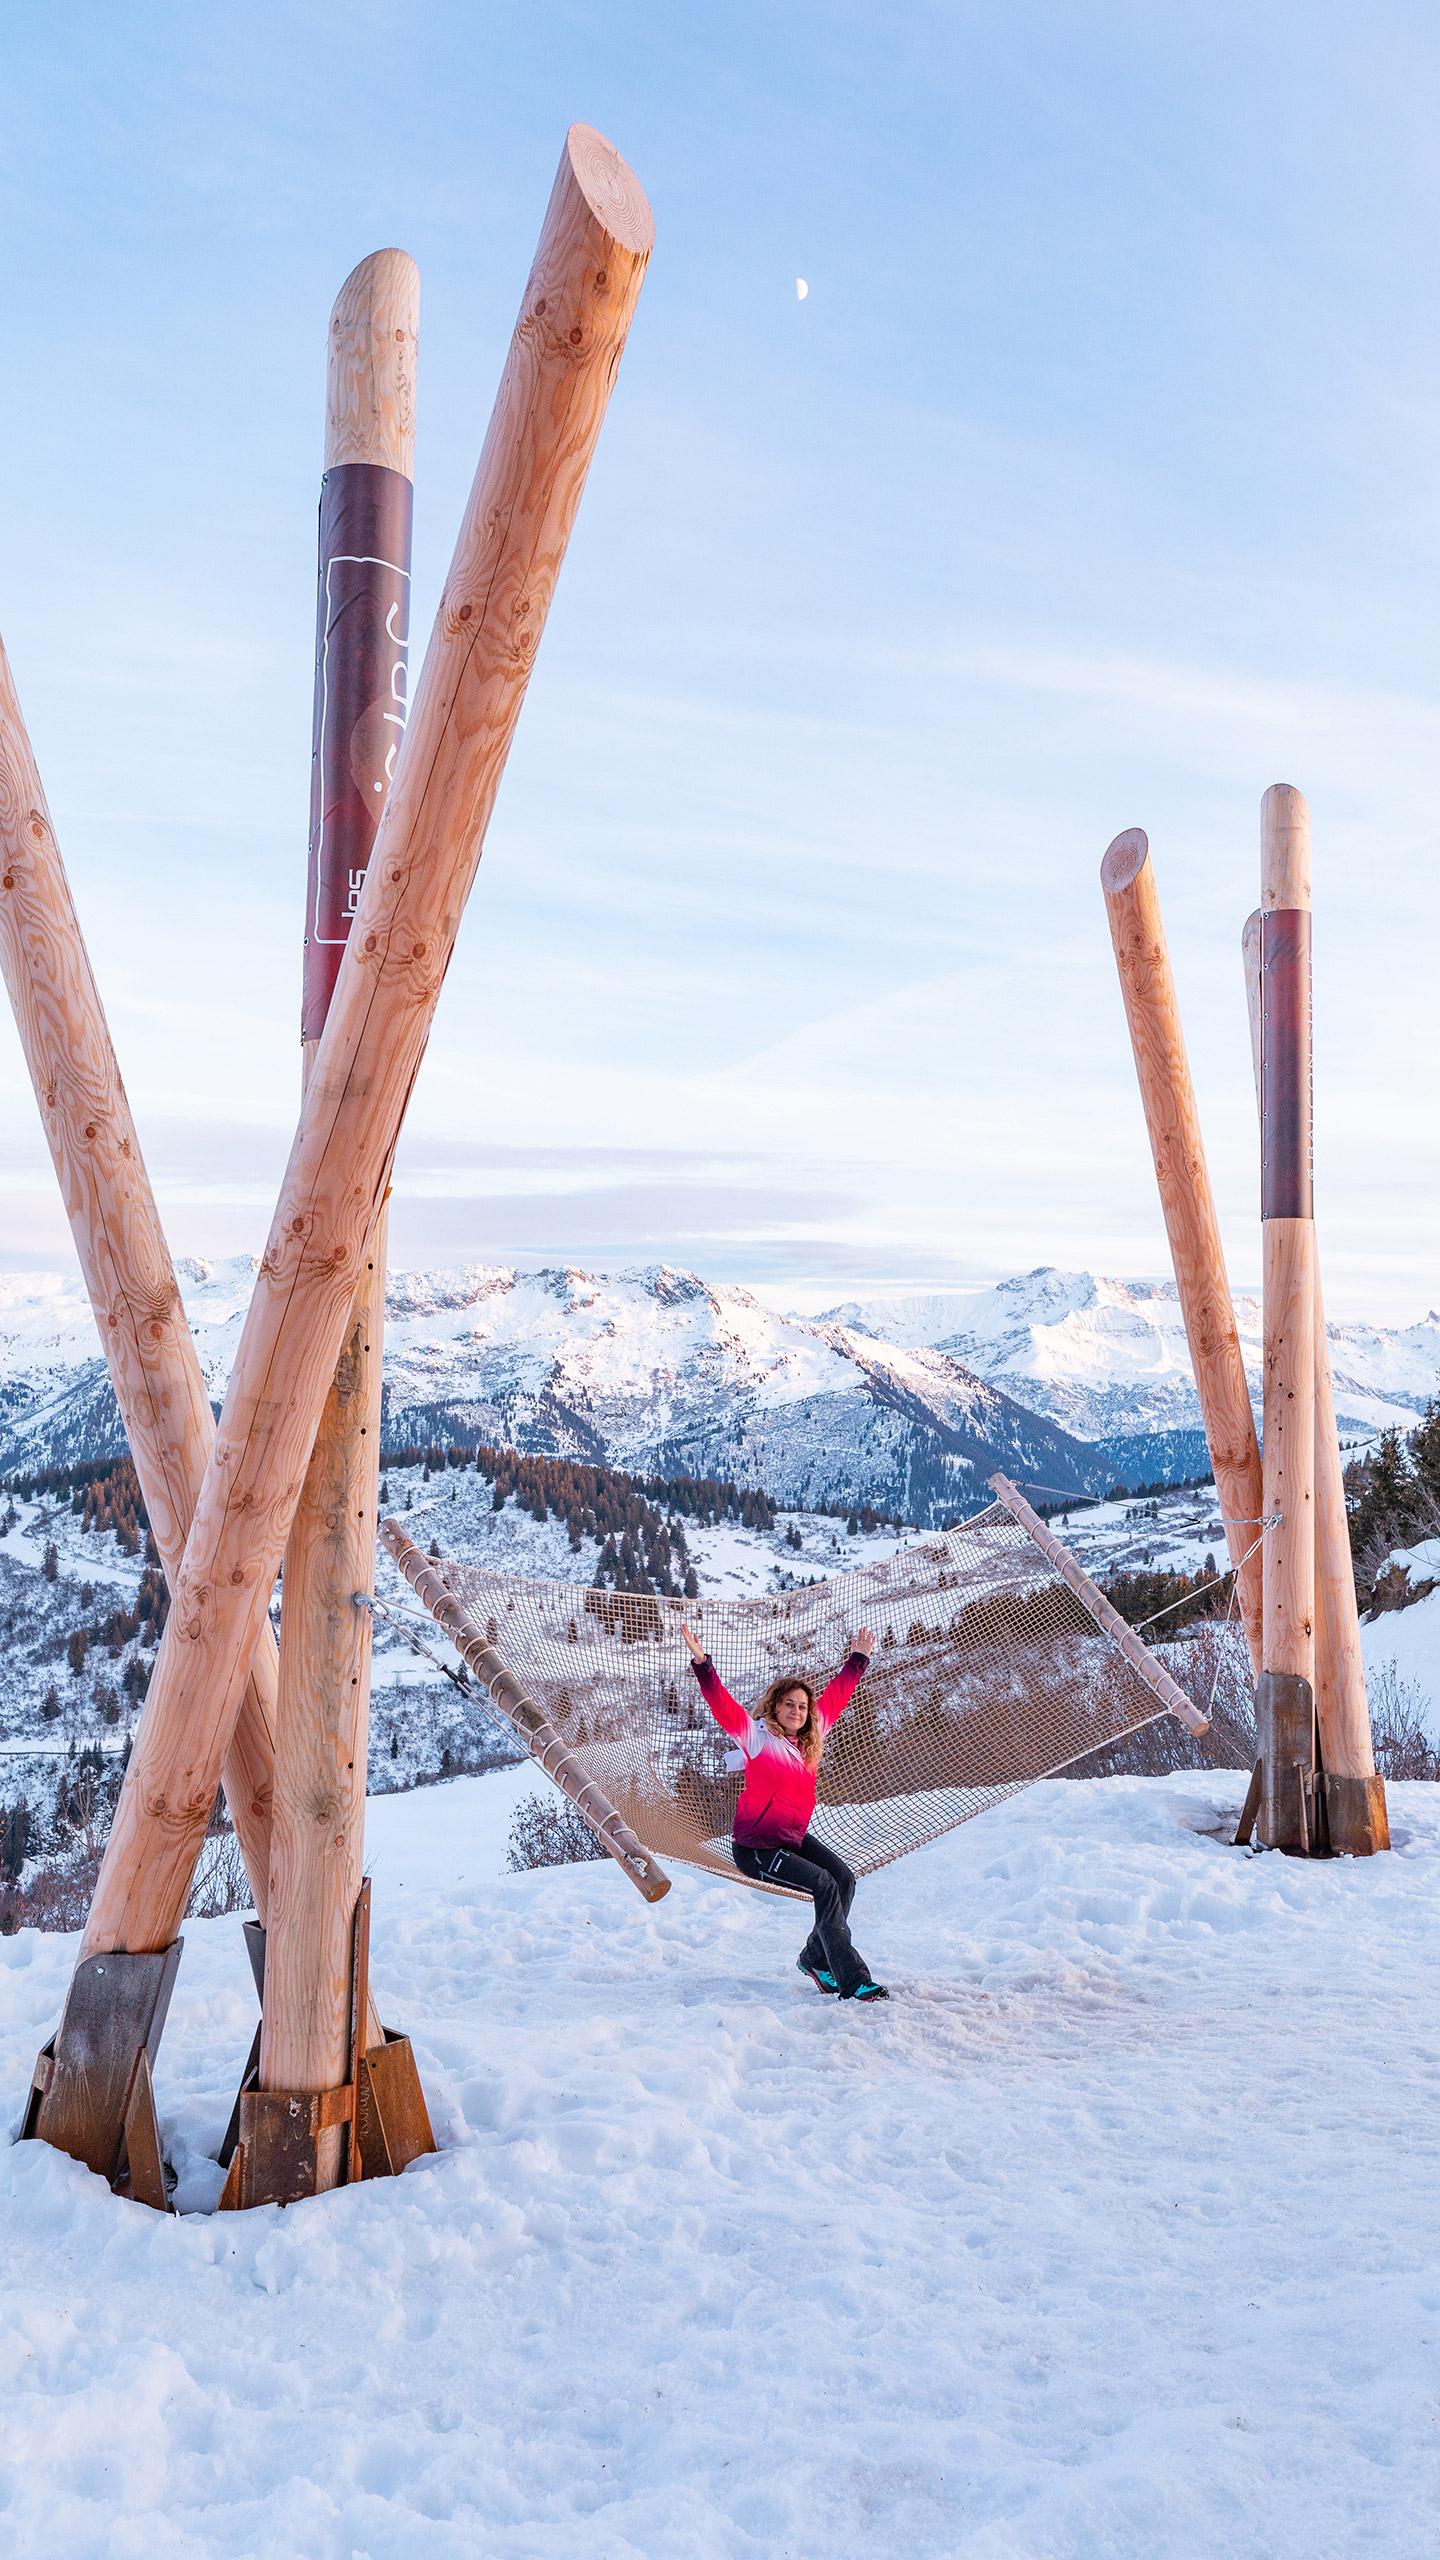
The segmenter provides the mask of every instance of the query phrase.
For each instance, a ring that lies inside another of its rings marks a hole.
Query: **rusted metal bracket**
[[[1327,1788],[1321,1764],[1312,1684],[1297,1674],[1261,1673],[1255,1688],[1257,1757],[1236,1837],[1237,1846],[1246,1844],[1253,1831],[1260,1847],[1304,1857],[1330,1855],[1331,1841]]]
[[[83,1960],[76,1969],[59,2028],[36,2061],[21,2137],[44,2139],[106,2178],[114,2189],[163,2211],[168,2208],[151,2070],[164,2028],[183,1945],[181,1938],[155,1954],[112,1952]]]
[[[228,2170],[239,2138],[241,2097],[247,2091],[258,2089],[258,2079],[261,2039],[261,2024],[257,2021],[249,2053],[218,2156],[219,2164]],[[263,2010],[266,1953],[266,1934],[263,1924],[252,1918],[244,1923],[245,1942],[257,1996]]]
[[[1263,1776],[1262,1763],[1257,1760],[1252,1770],[1233,1845],[1247,1846],[1252,1838],[1260,1804]]]
[[[357,1900],[352,1937],[350,2076],[337,2088],[321,2092],[265,2091],[258,2086],[259,2037],[237,2097],[221,2157],[227,2172],[220,2210],[298,2201],[318,2193],[321,2138],[338,2130],[343,2144],[339,2183],[397,2174],[413,2159],[436,2148],[410,2040],[386,2029],[383,2042],[364,2050],[362,2038],[369,2007],[370,1880],[366,1877]],[[265,1933],[254,1923],[247,1925],[247,1943],[263,2003]]]
[[[1324,1774],[1323,1799],[1333,1854],[1367,1855],[1390,1848],[1390,1838],[1383,1777],[1377,1775],[1362,1779]]]

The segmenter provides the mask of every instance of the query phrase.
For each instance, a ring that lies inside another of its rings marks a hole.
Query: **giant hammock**
[[[1011,1484],[992,1477],[993,1506],[955,1528],[919,1540],[886,1559],[789,1592],[734,1601],[678,1600],[520,1577],[423,1555],[394,1519],[382,1524],[382,1541],[401,1573],[525,1743],[649,1900],[669,1890],[661,1858],[672,1858],[748,1884],[731,1862],[728,1843],[738,1783],[730,1740],[715,1724],[691,1675],[679,1627],[692,1625],[733,1694],[752,1706],[775,1676],[792,1669],[820,1683],[840,1664],[859,1625],[874,1627],[879,1645],[860,1690],[828,1736],[817,1795],[825,1837],[862,1876],[931,1840],[1035,1780],[1055,1774],[1169,1714],[1198,1734],[1208,1722]]]

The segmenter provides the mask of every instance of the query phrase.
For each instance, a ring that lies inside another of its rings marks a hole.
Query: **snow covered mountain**
[[[645,1472],[712,1474],[764,1486],[786,1504],[864,1503],[926,1521],[975,1507],[994,1468],[1062,1493],[1181,1478],[1205,1469],[1204,1439],[1174,1286],[1127,1282],[1043,1268],[984,1290],[922,1292],[840,1305],[818,1319],[777,1313],[740,1287],[716,1287],[665,1265],[602,1275],[568,1267],[528,1272],[481,1264],[447,1272],[392,1275],[386,1349],[387,1444],[477,1436],[540,1454],[569,1454]],[[0,1274],[0,1473],[116,1452],[124,1443],[79,1279]],[[1440,1315],[1398,1331],[1349,1322],[1329,1328],[1338,1408],[1344,1435],[1359,1440],[1390,1424],[1408,1428],[1440,1386]],[[255,1274],[252,1259],[179,1266],[200,1361],[216,1403],[223,1396]],[[1253,1395],[1260,1393],[1259,1301],[1242,1296],[1236,1308]]]
[[[1197,1472],[1206,1464],[1200,1416],[1174,1283],[1125,1282],[1043,1267],[984,1290],[936,1292],[874,1299],[834,1308],[829,1319],[913,1350],[933,1345],[1079,1439],[1101,1447],[1117,1480],[1157,1480]],[[1401,1331],[1347,1322],[1328,1326],[1338,1416],[1344,1437],[1362,1439],[1390,1425],[1408,1429],[1440,1387],[1440,1316],[1434,1312]],[[1242,1350],[1257,1412],[1261,1394],[1261,1309],[1257,1296],[1239,1296],[1235,1303]]]
[[[789,1505],[864,1504],[928,1521],[979,1507],[994,1468],[1063,1492],[1103,1490],[1104,1462],[1077,1438],[940,1347],[895,1345],[840,1323],[776,1314],[740,1287],[711,1288],[694,1275],[661,1266],[600,1276],[570,1268],[524,1273],[492,1265],[440,1274],[397,1273],[390,1284],[386,1350],[386,1441],[391,1446],[463,1435],[650,1472],[711,1474],[763,1487]],[[119,1451],[124,1442],[79,1281],[0,1276],[0,1473]],[[222,1397],[256,1269],[247,1259],[179,1265],[193,1335],[213,1398]]]

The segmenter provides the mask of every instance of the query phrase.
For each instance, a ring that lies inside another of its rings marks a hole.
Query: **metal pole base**
[[[1380,1775],[1359,1779],[1325,1774],[1324,1787],[1331,1849],[1337,1855],[1365,1856],[1386,1851],[1391,1847],[1384,1782]]]
[[[1259,1846],[1299,1856],[1326,1855],[1330,1849],[1324,1782],[1318,1766],[1315,1712],[1312,1685],[1298,1675],[1261,1673],[1255,1688],[1257,1759],[1236,1839],[1242,1846],[1253,1832]]]
[[[300,2201],[321,2192],[320,2161],[323,2138],[341,2132],[339,2184],[399,2173],[412,2160],[437,2149],[410,2040],[386,2029],[383,2041],[363,2051],[359,2046],[369,2008],[370,1883],[366,1878],[356,1905],[352,1949],[351,2076],[340,2087],[323,2092],[262,2090],[258,2085],[259,2039],[257,2035],[220,2156],[228,2171],[219,2210]],[[248,1923],[246,1941],[263,2003],[265,1938],[257,1923]]]
[[[360,2173],[364,2178],[398,2175],[413,2159],[436,2152],[436,2144],[410,2038],[386,2029],[383,2043],[371,2047],[362,2059],[357,2097]]]
[[[219,2165],[228,2170],[240,2135],[241,2098],[249,2091],[257,2089],[261,2041],[261,2024],[257,2021],[250,2050],[218,2156]],[[266,1951],[266,1934],[264,1926],[255,1918],[244,1923],[245,1941],[257,1997],[263,2007]]]
[[[21,2137],[43,2139],[106,2178],[112,2187],[160,2210],[169,2208],[150,2073],[167,2015],[183,1945],[180,1938],[157,1954],[108,1953],[83,1960],[75,1972],[59,2029],[37,2059]]]

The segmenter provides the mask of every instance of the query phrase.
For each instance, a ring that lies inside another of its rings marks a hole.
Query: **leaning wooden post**
[[[591,128],[575,126],[564,151],[375,850],[312,1072],[133,1756],[112,1827],[37,2129],[46,2135],[67,2117],[66,2092],[89,2075],[86,2045],[66,2032],[81,1976],[111,1949],[168,1947],[183,1906],[249,1659],[289,1532],[396,1147],[558,573],[648,260],[654,230],[642,190],[618,154]]]
[[[380,1210],[284,1556],[275,1785],[258,2087],[265,2093],[338,2089],[350,2072],[354,1915],[362,1881],[372,1618],[354,1596],[371,1588],[376,1554],[387,1218]],[[346,280],[330,317],[320,521],[311,813],[302,1012],[302,1083],[307,1084],[375,841],[405,724],[419,278],[412,259],[392,248],[367,257]],[[289,2125],[263,2183],[267,2192],[324,2192],[346,2172],[344,2127],[325,2126],[305,2159]],[[265,2135],[244,2129],[252,2153]]]
[[[83,1276],[155,1541],[172,1592],[216,1428],[209,1398],[7,657],[0,645],[0,961]],[[227,1799],[261,1920],[266,1912],[277,1671],[275,1639],[266,1621],[258,1630],[248,1682],[223,1772]]]
[[[1237,1572],[1239,1607],[1254,1670],[1261,1666],[1262,1578],[1259,1519],[1264,1509],[1260,1455],[1147,837],[1137,828],[1116,836],[1102,859],[1101,879],[1175,1277],[1229,1551]]]
[[[1315,1420],[1316,1598],[1315,1704],[1324,1774],[1327,1820],[1331,1848],[1353,1854],[1370,1854],[1390,1846],[1384,1784],[1376,1772],[1328,1344],[1317,1251],[1315,1269]],[[1261,910],[1247,920],[1242,943],[1258,1107],[1262,1107]]]
[[[1316,1312],[1312,1155],[1309,826],[1304,800],[1288,786],[1272,786],[1261,804],[1261,1205],[1263,1248],[1264,1399],[1262,1443],[1265,1511],[1272,1521],[1264,1547],[1264,1656],[1256,1697],[1258,1758],[1261,1779],[1257,1832],[1264,1845],[1306,1852],[1316,1833],[1313,1796],[1316,1562],[1315,1509],[1315,1368]]]

